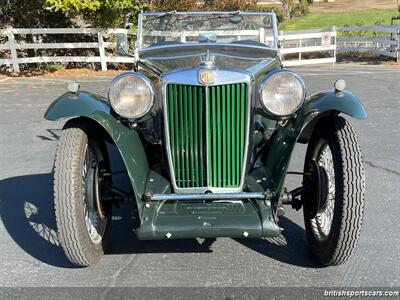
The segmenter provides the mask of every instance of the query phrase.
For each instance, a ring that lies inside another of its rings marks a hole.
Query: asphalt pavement
[[[369,116],[367,120],[351,120],[359,135],[365,163],[366,179],[365,217],[358,249],[350,261],[342,266],[325,268],[318,264],[308,247],[301,213],[289,209],[280,224],[285,229],[281,237],[274,239],[238,239],[222,238],[212,242],[197,239],[160,241],[138,241],[133,234],[129,217],[128,207],[124,206],[114,212],[113,221],[107,253],[98,265],[81,269],[73,267],[64,256],[57,237],[52,198],[52,168],[55,149],[63,122],[48,122],[42,117],[49,104],[60,94],[66,91],[66,83],[74,78],[33,77],[29,78],[1,78],[0,83],[0,286],[25,287],[39,286],[72,287],[90,286],[103,287],[123,286],[132,287],[309,287],[313,286],[332,287],[400,287],[400,281],[400,187],[399,131],[400,113],[400,67],[337,65],[334,69],[330,66],[303,67],[296,70],[304,77],[309,95],[321,89],[331,89],[336,78],[346,79],[348,89],[358,96],[367,109]],[[81,84],[81,88],[105,94],[111,77],[106,76],[76,78]],[[301,170],[305,150],[304,146],[298,145],[292,158],[290,170]],[[287,186],[295,187],[300,180],[291,174],[287,179]],[[127,182],[122,173],[119,179],[122,186]],[[116,157],[116,168],[119,163]]]

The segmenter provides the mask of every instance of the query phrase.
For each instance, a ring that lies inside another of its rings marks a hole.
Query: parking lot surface
[[[400,110],[400,68],[379,66],[353,66],[339,65],[334,68],[329,66],[297,68],[298,72],[305,78],[308,94],[324,89],[331,89],[336,78],[346,79],[348,89],[358,96],[367,109],[369,116],[366,121],[351,120],[359,135],[365,163],[366,179],[366,193],[365,214],[361,237],[357,251],[350,261],[342,266],[324,268],[316,262],[308,247],[301,213],[288,209],[280,224],[284,229],[282,237],[274,239],[235,239],[221,238],[211,243],[200,239],[157,241],[137,241],[133,233],[130,222],[128,207],[124,206],[114,212],[109,245],[106,255],[98,265],[82,269],[75,268],[67,261],[59,244],[54,217],[52,194],[52,168],[55,149],[63,122],[48,122],[42,117],[49,104],[60,94],[66,91],[66,83],[74,78],[33,77],[29,78],[0,78],[0,286],[89,286],[110,287],[117,286],[140,287],[211,287],[246,286],[269,287],[288,286],[309,287],[313,286],[334,287],[400,287],[400,185],[399,132]],[[83,89],[105,94],[111,77],[107,76],[77,78]],[[305,147],[299,144],[292,158],[290,170],[302,170]],[[300,180],[291,174],[287,179],[287,186],[295,188]],[[120,180],[122,186],[125,182],[122,174]]]

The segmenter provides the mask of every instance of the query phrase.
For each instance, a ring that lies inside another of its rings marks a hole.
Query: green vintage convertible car
[[[131,201],[133,218],[138,220],[135,232],[139,240],[225,237],[244,238],[278,237],[281,233],[279,219],[285,212],[285,204],[304,212],[305,228],[312,251],[323,265],[337,265],[347,261],[355,249],[362,223],[365,181],[360,147],[354,129],[341,114],[364,120],[367,114],[359,100],[347,90],[343,80],[336,81],[331,89],[307,97],[303,79],[296,73],[283,67],[280,59],[276,17],[271,13],[231,12],[175,12],[144,13],[139,16],[138,33],[134,54],[127,53],[123,40],[119,38],[118,49],[134,58],[134,70],[118,76],[112,80],[107,98],[91,92],[80,91],[77,83],[69,84],[69,91],[54,101],[44,115],[47,120],[68,119],[62,131],[55,157],[54,182],[54,202],[60,240],[68,260],[79,266],[89,266],[99,261],[103,255],[108,228],[112,217],[112,207],[122,201]],[[296,143],[308,143],[303,169],[296,173],[302,177],[302,186],[290,191],[284,185],[290,159]],[[133,192],[127,194],[114,186],[107,144],[115,145],[125,164]]]

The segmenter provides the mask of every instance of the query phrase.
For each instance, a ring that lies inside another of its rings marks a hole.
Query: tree
[[[171,11],[175,10],[180,11],[197,11],[198,9],[198,5],[196,1],[184,0],[152,0],[154,1],[150,1],[150,7],[149,7],[151,11]]]
[[[180,11],[193,11],[204,10],[211,11],[209,10],[220,11],[225,11],[248,10],[257,10],[257,0],[205,0],[202,4],[200,1],[188,0],[151,0],[150,3],[150,9],[153,11],[171,11],[175,10]]]
[[[304,15],[308,13],[309,9],[307,0],[298,0],[300,1],[294,0],[282,0],[282,9],[286,20],[289,20],[295,17],[303,16]]]
[[[83,17],[85,21],[96,27],[116,27],[123,26],[130,21],[135,21],[138,14],[141,10],[146,10],[150,2],[143,0],[45,0],[47,4],[53,7],[55,11],[72,12]]]
[[[63,12],[53,12],[46,8],[46,3],[42,0],[0,0],[0,27],[10,26],[18,28],[45,27],[67,27],[71,26],[71,19]]]
[[[249,11],[253,11],[257,10],[257,0],[206,0],[202,6],[200,7],[204,10],[228,11],[234,11],[238,10]]]

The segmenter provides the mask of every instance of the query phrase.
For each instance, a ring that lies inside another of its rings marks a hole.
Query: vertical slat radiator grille
[[[167,101],[169,133],[170,144],[172,161],[175,175],[176,184],[179,188],[200,187],[206,186],[205,169],[206,171],[205,154],[205,140],[204,136],[205,126],[205,88],[200,86],[192,86],[171,84],[167,86]]]
[[[240,185],[242,177],[243,163],[245,155],[246,127],[248,114],[247,109],[247,85],[243,83],[207,87],[172,84],[167,85],[167,101],[169,136],[172,164],[175,176],[175,180],[177,188],[199,188],[203,187],[218,188],[234,188]]]
[[[247,96],[246,86],[243,82],[242,84],[235,84],[219,86],[211,86],[208,99],[209,130],[208,135],[208,174],[209,182],[212,187],[236,187],[240,185],[245,145],[246,113]]]

